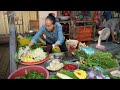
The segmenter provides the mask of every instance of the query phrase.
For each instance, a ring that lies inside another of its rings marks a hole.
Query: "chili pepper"
[[[73,46],[70,46],[70,50],[72,53],[75,49]]]
[[[77,65],[73,64],[67,64],[63,67],[67,70],[76,70],[77,69]]]

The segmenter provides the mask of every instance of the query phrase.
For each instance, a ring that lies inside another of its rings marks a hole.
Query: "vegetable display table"
[[[19,68],[26,66],[26,65],[17,64],[15,61],[14,57],[16,52],[17,45],[16,38],[16,31],[15,33],[16,29],[14,27],[14,26],[10,28],[10,73],[11,73]],[[101,50],[95,49],[99,51],[109,52],[113,54],[114,55],[120,51],[120,45],[118,44],[117,44],[110,42],[103,42],[102,44],[106,46],[106,49],[105,50]],[[66,58],[67,57],[63,58],[63,60],[74,61],[78,60],[74,58],[73,57],[67,58]],[[50,75],[53,75],[57,73],[55,72],[53,72],[49,71]],[[91,46],[94,48],[96,47],[94,46],[98,43],[95,43],[90,45]],[[44,66],[44,63],[42,63],[40,64],[37,65]]]

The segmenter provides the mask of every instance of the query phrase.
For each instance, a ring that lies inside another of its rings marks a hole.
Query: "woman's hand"
[[[46,40],[46,35],[44,34],[43,35],[43,36]]]
[[[52,48],[54,48],[56,45],[57,44],[52,44]]]
[[[60,45],[56,44],[52,44],[52,46],[53,48]]]

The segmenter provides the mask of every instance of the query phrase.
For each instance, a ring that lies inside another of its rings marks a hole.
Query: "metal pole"
[[[23,12],[21,12],[22,20],[22,33],[26,32],[24,31],[24,27],[23,16]]]
[[[17,69],[17,65],[14,59],[14,58],[16,51],[16,46],[17,48],[16,41],[16,28],[14,24],[9,24],[10,38],[9,42],[10,40],[9,44],[10,48],[10,73],[11,73]]]

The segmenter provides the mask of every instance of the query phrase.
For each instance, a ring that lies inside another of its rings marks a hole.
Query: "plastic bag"
[[[93,48],[89,47],[81,47],[81,50],[85,51],[86,53],[90,55],[95,53],[95,50]]]

